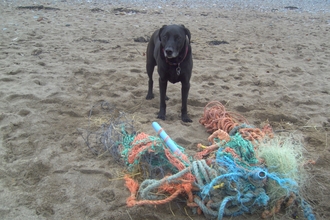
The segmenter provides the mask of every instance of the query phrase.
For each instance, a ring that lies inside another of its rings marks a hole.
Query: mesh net
[[[103,101],[92,106],[88,116],[88,124],[86,129],[78,129],[87,146],[93,153],[97,155],[110,154],[118,161],[120,161],[122,148],[120,144],[124,141],[128,142],[128,141],[132,139],[136,132],[133,120],[125,113],[116,111],[115,106],[107,102]]]

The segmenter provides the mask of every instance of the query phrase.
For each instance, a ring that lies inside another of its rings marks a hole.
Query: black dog
[[[155,65],[156,66],[157,64],[159,76],[160,100],[160,110],[158,116],[159,119],[165,120],[166,110],[166,105],[165,100],[169,99],[166,97],[167,82],[175,83],[180,82],[182,86],[181,91],[182,104],[181,113],[181,119],[185,122],[192,122],[187,113],[187,102],[193,65],[191,48],[190,43],[191,35],[189,30],[182,25],[164,25],[163,27],[153,33],[149,42],[147,49],[147,60],[146,67],[149,79],[148,92],[146,99],[150,99],[154,98],[153,91],[153,81],[152,77]]]

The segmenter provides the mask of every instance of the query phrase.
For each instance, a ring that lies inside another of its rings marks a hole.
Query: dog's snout
[[[171,49],[166,49],[165,51],[167,56],[171,57],[173,53],[173,50]]]
[[[164,51],[164,53],[165,57],[169,58],[173,58],[177,56],[179,54],[171,47],[167,47]]]

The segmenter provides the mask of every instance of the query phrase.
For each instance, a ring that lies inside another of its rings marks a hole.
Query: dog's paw
[[[181,118],[183,122],[186,122],[191,123],[192,121],[187,114],[182,114]]]
[[[160,112],[157,117],[158,119],[165,120],[165,118],[166,118],[164,114],[160,114]]]
[[[146,97],[147,100],[150,100],[154,98],[154,94],[151,93],[151,94],[148,93]]]

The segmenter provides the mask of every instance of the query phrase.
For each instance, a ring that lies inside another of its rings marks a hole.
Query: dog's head
[[[164,50],[164,56],[167,58],[173,58],[177,57],[185,45],[186,41],[189,44],[191,37],[190,31],[183,25],[164,25],[159,31],[159,39],[161,42],[162,46]]]

